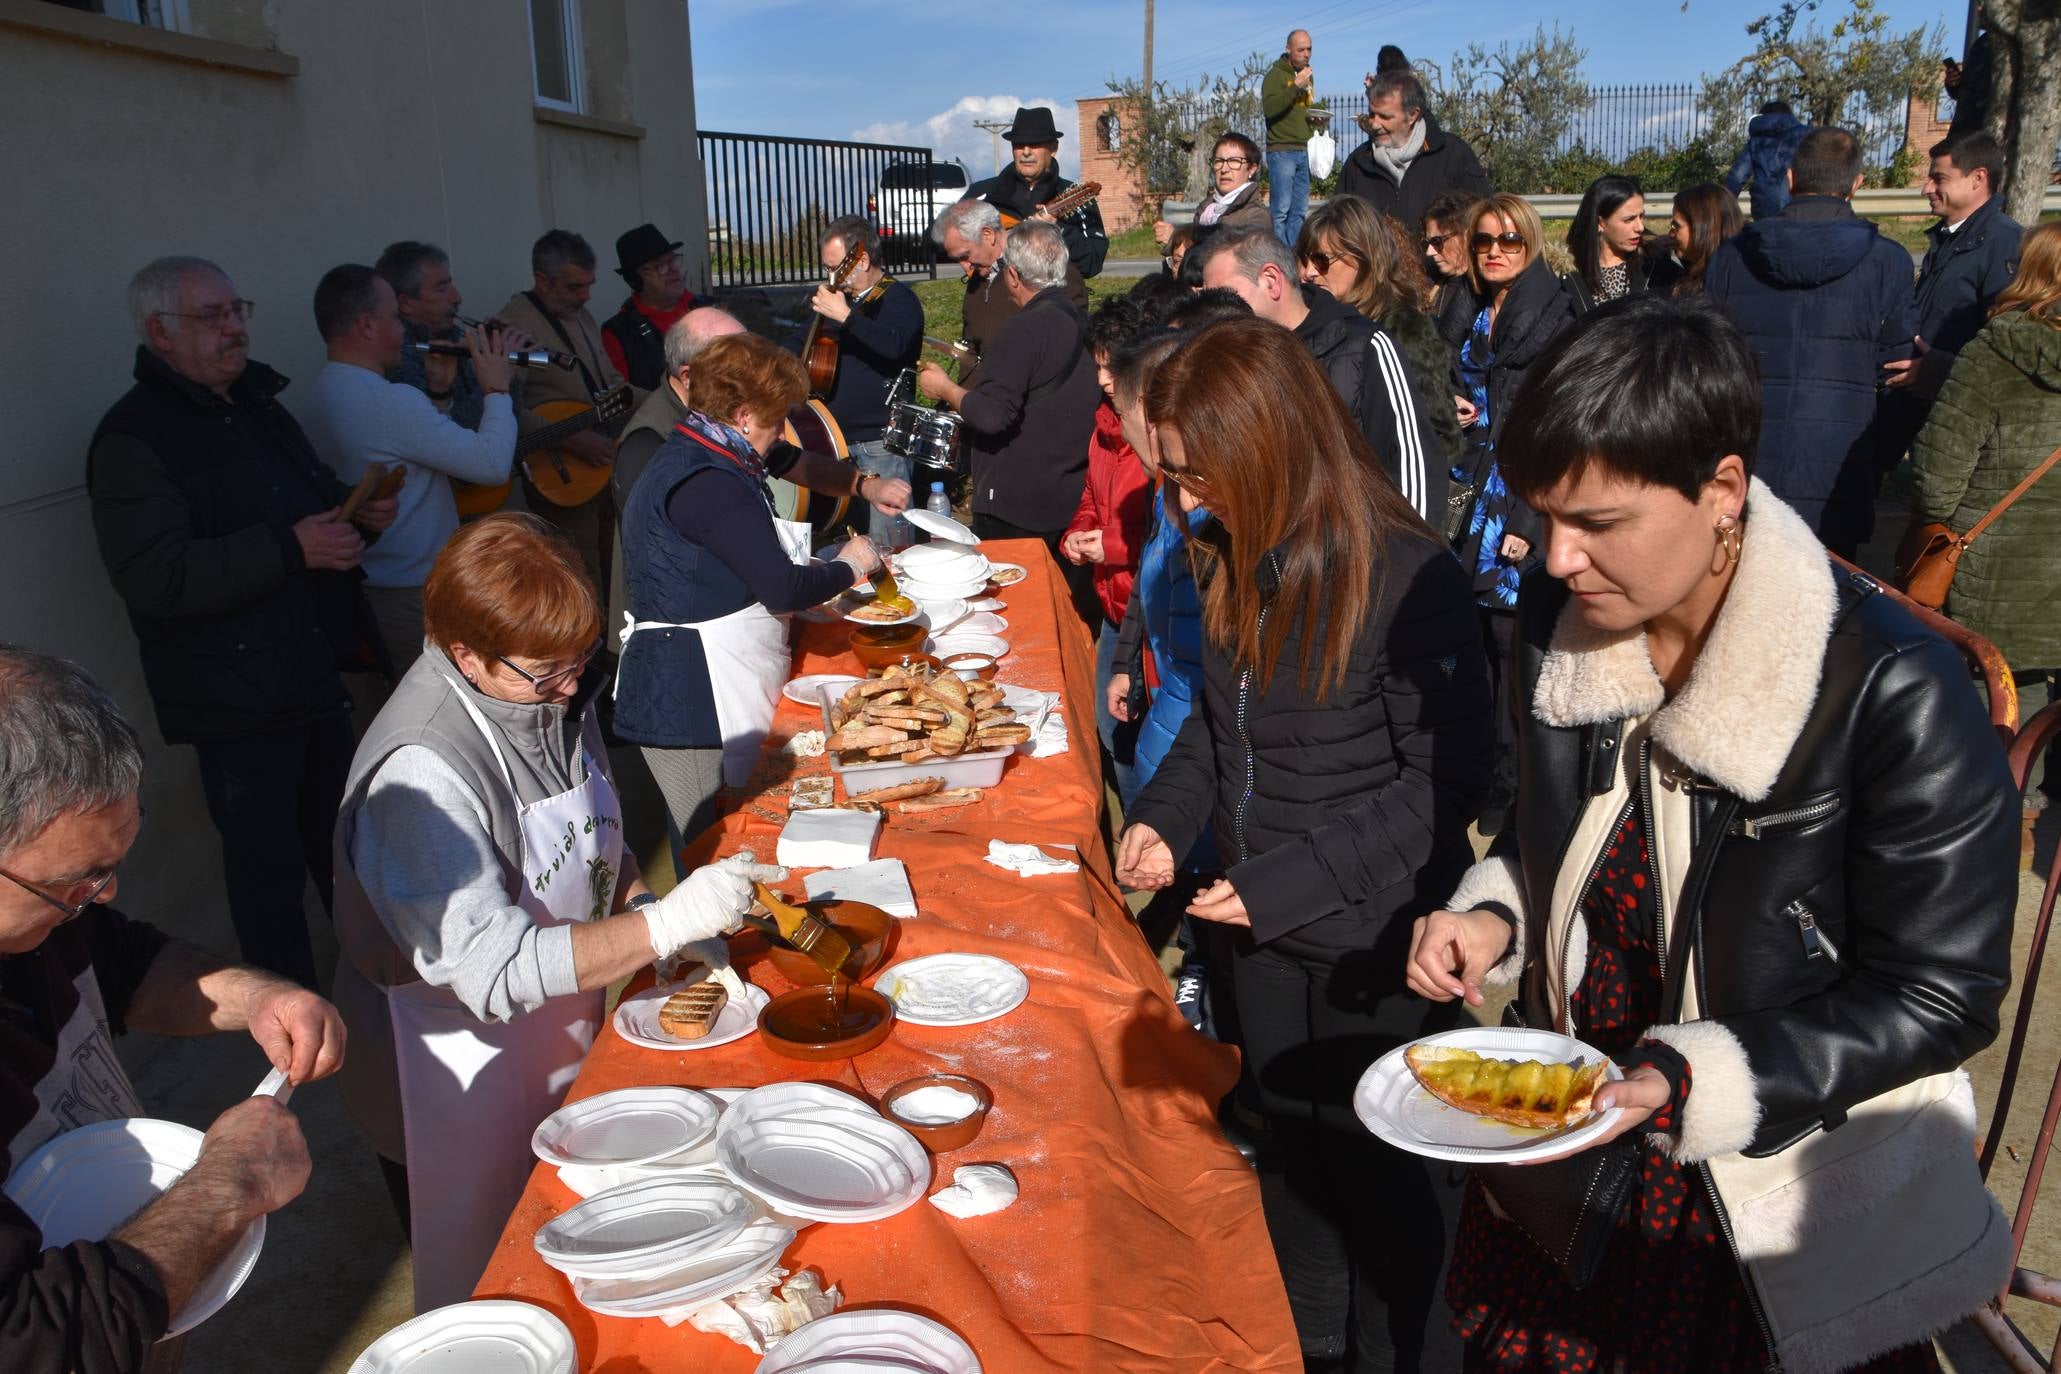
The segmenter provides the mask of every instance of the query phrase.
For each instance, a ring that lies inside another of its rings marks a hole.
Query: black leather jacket
[[[1837,570],[1839,602],[1815,699],[1769,795],[1752,804],[1704,779],[1695,780],[1692,858],[1675,915],[1678,953],[1693,939],[1699,1010],[1734,1033],[1747,1053],[1762,1114],[1748,1155],[1772,1155],[1817,1127],[1836,1128],[1854,1105],[1923,1076],[1953,1069],[1993,1040],[2009,975],[2020,807],[2001,750],[1959,656],[1864,579]],[[1526,710],[1520,723],[1520,788],[1513,823],[1496,847],[1521,861],[1526,912],[1526,1004],[1543,1007],[1541,958],[1554,884],[1588,798],[1610,790],[1623,723],[1555,728]],[[1527,578],[1520,595],[1516,701],[1531,702],[1567,591],[1540,571]]]

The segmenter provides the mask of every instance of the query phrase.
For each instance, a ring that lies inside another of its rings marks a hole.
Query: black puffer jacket
[[[1297,683],[1308,635],[1304,626],[1291,631],[1270,681],[1258,683],[1219,646],[1205,645],[1203,695],[1128,819],[1154,828],[1178,855],[1212,822],[1228,875],[1250,915],[1255,942],[1322,959],[1379,947],[1400,981],[1410,920],[1438,906],[1472,858],[1466,831],[1490,782],[1491,693],[1466,577],[1428,531],[1390,541],[1379,577],[1377,600],[1351,656],[1346,681],[1320,704]],[[1272,578],[1263,562],[1264,592],[1271,603]]]
[[[1864,579],[1835,570],[1830,597],[1802,579],[1821,555],[1801,521],[1782,508],[1787,563],[1751,587],[1744,564],[1688,684],[1671,700],[1720,707],[1674,725],[1685,746],[1696,825],[1674,921],[1690,920],[1699,1010],[1743,1047],[1761,1116],[1745,1153],[1771,1155],[1817,1127],[1837,1128],[1852,1106],[1925,1075],[1950,1071],[1991,1041],[2009,976],[2019,806],[2000,749],[1957,653]],[[1564,680],[1581,685],[1558,706],[1538,686],[1568,595],[1564,584],[1534,572],[1519,595],[1518,672],[1522,779],[1512,824],[1495,849],[1521,863],[1527,1006],[1540,1007],[1542,936],[1562,864],[1587,862],[1566,853],[1588,798],[1610,790],[1625,726],[1619,713],[1638,698],[1598,656]],[[1749,559],[1776,534],[1766,487],[1756,484],[1747,533]],[[1714,1091],[1697,1065],[1696,1089]],[[1755,623],[1725,623],[1735,610]]]
[[[1419,516],[1428,522],[1437,518],[1445,505],[1447,456],[1436,434],[1428,402],[1435,393],[1419,385],[1393,336],[1320,287],[1302,287],[1309,314],[1294,331],[1323,368],[1389,477]]]

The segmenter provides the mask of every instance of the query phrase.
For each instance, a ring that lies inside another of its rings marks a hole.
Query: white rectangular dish
[[[999,784],[1010,754],[1030,751],[1051,705],[1051,696],[1045,695],[1041,706],[1028,715],[1019,714],[1019,718],[1031,727],[1031,739],[1024,744],[921,761],[913,764],[886,760],[877,763],[845,764],[832,752],[828,757],[832,771],[845,777],[847,792],[863,791],[925,778],[940,778],[945,788],[975,787],[986,788]],[[818,696],[826,731],[830,730],[831,710],[843,689],[819,688]]]

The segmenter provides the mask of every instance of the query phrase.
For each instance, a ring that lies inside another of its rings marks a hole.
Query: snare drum
[[[924,417],[919,446],[912,455],[918,465],[953,473],[958,470],[958,450],[962,416],[948,412],[932,411]]]
[[[910,456],[914,450],[920,418],[920,408],[906,403],[891,403],[889,410],[888,420],[881,436],[881,442],[888,453],[898,456]]]

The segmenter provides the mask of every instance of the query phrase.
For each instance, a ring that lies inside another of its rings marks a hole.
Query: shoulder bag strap
[[[2051,453],[2008,494],[1977,522],[1959,541],[1964,549],[1973,543],[1980,534],[2039,481],[2057,462],[2061,462],[2061,447]]]
[[[602,390],[561,321],[547,309],[534,291],[523,292],[525,297],[538,313],[552,328],[564,345],[567,353],[573,357],[589,393],[590,399],[598,398],[602,394]]]

